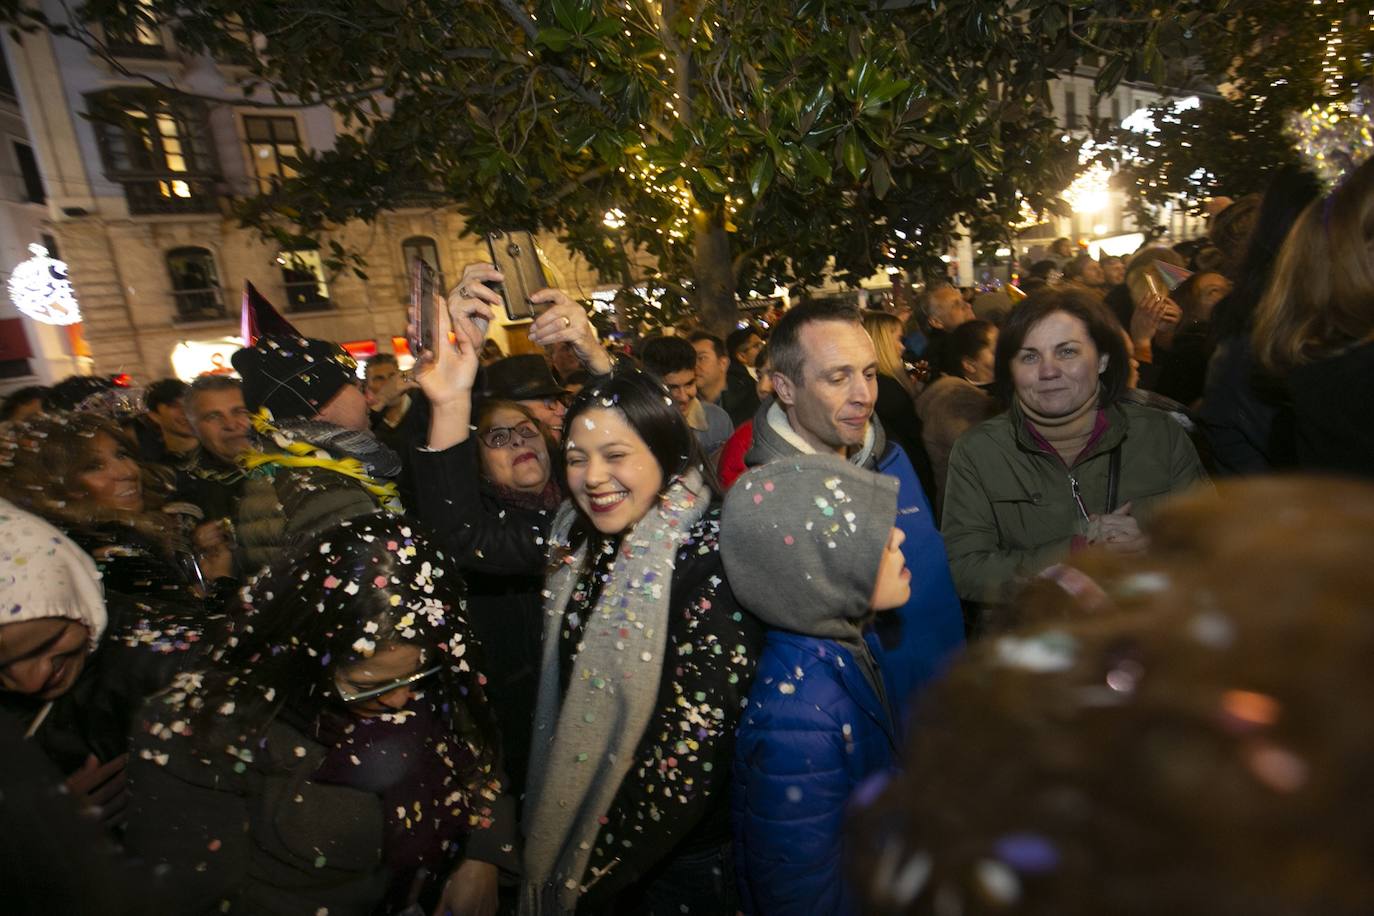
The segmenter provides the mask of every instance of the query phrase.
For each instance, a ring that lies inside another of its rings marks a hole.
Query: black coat
[[[428,400],[420,390],[408,391],[410,406],[397,426],[391,426],[384,420],[384,411],[373,412],[370,419],[371,430],[379,442],[396,452],[401,458],[403,468],[395,480],[404,506],[410,511],[414,512],[417,496],[414,479],[413,456],[415,446],[424,444],[427,438],[431,415],[431,408]]]
[[[726,387],[722,392],[719,405],[725,410],[736,427],[752,419],[760,403],[757,393],[756,381],[744,365],[731,358],[726,377]]]
[[[126,752],[134,720],[147,697],[167,686],[178,672],[194,666],[220,639],[228,618],[127,597],[110,591],[106,597],[109,622],[99,647],[87,657],[84,668],[70,690],[55,700],[32,738],[64,776],[78,769],[91,754],[104,763]],[[0,691],[0,708],[28,726],[46,705],[43,700]]]
[[[1305,469],[1374,478],[1374,397],[1374,344],[1365,344],[1294,369],[1289,375],[1288,386],[1292,397],[1293,425],[1298,465]]]
[[[497,717],[503,741],[503,758],[514,796],[524,792],[540,663],[543,576],[553,512],[504,504],[479,479],[476,439],[471,438],[441,453],[415,449],[413,459],[419,516],[439,535],[439,541],[463,571],[467,587],[468,619],[487,663],[487,696]]]

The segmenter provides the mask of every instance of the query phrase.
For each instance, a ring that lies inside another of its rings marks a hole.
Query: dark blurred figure
[[[1209,362],[1199,416],[1208,436],[1218,475],[1254,474],[1294,464],[1291,434],[1283,422],[1276,437],[1274,424],[1282,394],[1279,384],[1259,368],[1250,339],[1256,308],[1269,282],[1280,250],[1299,214],[1320,195],[1320,183],[1310,172],[1294,167],[1279,171],[1268,185],[1243,263],[1236,276],[1234,290],[1215,307],[1213,319],[1214,350]]]
[[[989,322],[976,320],[964,323],[946,336],[932,362],[933,380],[916,400],[916,409],[922,425],[923,446],[932,468],[934,485],[932,501],[937,520],[941,517],[949,456],[955,442],[968,430],[994,415],[999,408],[989,388],[995,377],[995,350],[999,329]]]
[[[415,496],[411,456],[414,447],[421,444],[428,432],[430,413],[428,401],[411,376],[400,371],[396,358],[389,354],[378,354],[366,362],[364,387],[370,412],[370,428],[377,440],[400,456],[402,467],[396,479],[403,505],[415,506]]]
[[[1033,585],[1038,623],[976,645],[929,696],[916,721],[903,770],[886,785],[859,791],[860,812],[851,825],[853,870],[865,913],[1057,916],[1360,916],[1374,911],[1374,884],[1368,877],[1374,842],[1360,799],[1374,755],[1374,727],[1360,698],[1374,692],[1374,632],[1367,613],[1374,568],[1351,560],[1374,553],[1374,488],[1332,480],[1266,479],[1224,485],[1218,497],[1200,493],[1163,510],[1155,519],[1153,554],[1142,562],[1086,554]]]
[[[44,386],[27,386],[10,392],[0,404],[0,423],[11,422],[19,422],[42,412],[45,399],[51,389]]]
[[[177,378],[164,378],[150,384],[144,391],[144,405],[146,412],[139,420],[137,428],[140,460],[175,468],[185,467],[198,443],[184,409],[183,399],[189,385]]]
[[[762,337],[750,326],[732,332],[726,339],[726,347],[729,364],[726,375],[727,387],[721,404],[736,426],[751,419],[759,406],[757,391],[757,374],[753,371],[757,356],[764,345]]]
[[[1374,337],[1374,160],[1369,160],[1349,174],[1330,195],[1309,205],[1298,219],[1281,249],[1271,282],[1257,308],[1253,340],[1260,365],[1283,379],[1292,405],[1293,438],[1298,466],[1309,469],[1374,477]]]

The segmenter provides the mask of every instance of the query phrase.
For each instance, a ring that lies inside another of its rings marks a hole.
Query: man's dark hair
[[[660,379],[664,378],[669,374],[687,370],[695,372],[696,351],[688,341],[680,337],[670,336],[660,336],[651,338],[644,343],[641,350],[641,359],[646,371]]]
[[[154,382],[147,386],[144,395],[144,405],[146,410],[151,413],[155,413],[159,407],[179,404],[188,388],[188,384],[178,378],[165,378]]]
[[[806,325],[817,322],[838,322],[855,324],[862,328],[860,311],[853,305],[832,300],[813,300],[798,305],[787,311],[774,328],[769,341],[773,370],[800,384],[802,380],[805,356],[804,349],[800,341],[800,332]]]
[[[726,339],[725,344],[726,353],[732,362],[736,360],[739,352],[747,343],[751,337],[761,337],[758,331],[750,325],[731,332]]]
[[[5,397],[0,406],[0,421],[7,421],[12,418],[19,408],[35,400],[43,400],[47,395],[50,389],[45,386],[27,386],[15,390]]]
[[[235,390],[242,392],[243,386],[241,380],[232,376],[207,374],[196,377],[185,390],[182,400],[183,407],[189,417],[195,417],[194,405],[196,397],[202,393],[218,391]]]
[[[1010,406],[1015,398],[1015,387],[1011,370],[1012,362],[1020,350],[1029,331],[1038,323],[1055,312],[1063,312],[1083,322],[1099,354],[1108,356],[1108,364],[1100,377],[1099,406],[1104,408],[1116,403],[1125,391],[1130,369],[1122,327],[1111,312],[1096,295],[1086,290],[1073,288],[1047,288],[1035,293],[1013,308],[999,334],[995,355],[994,393],[1004,405]]]
[[[398,360],[394,355],[387,353],[378,353],[368,359],[365,368],[365,374],[370,373],[374,367],[389,366],[398,366]]]
[[[733,359],[733,354],[727,354],[727,348],[725,343],[716,335],[704,330],[698,330],[691,333],[688,337],[689,342],[693,344],[703,341],[708,341],[711,343],[713,350],[718,358],[730,355]]]

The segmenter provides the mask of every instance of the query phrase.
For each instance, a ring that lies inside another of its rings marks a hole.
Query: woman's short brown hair
[[[1116,402],[1126,390],[1130,367],[1120,324],[1095,294],[1086,290],[1064,287],[1041,289],[1013,308],[999,334],[995,355],[994,393],[1005,406],[1010,406],[1015,398],[1015,388],[1011,370],[1012,361],[1020,350],[1030,330],[1043,319],[1056,312],[1063,312],[1083,322],[1098,352],[1108,356],[1107,368],[1101,373],[1099,406],[1106,407]]]

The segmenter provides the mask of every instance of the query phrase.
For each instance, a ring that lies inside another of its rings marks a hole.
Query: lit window
[[[285,160],[299,158],[301,150],[298,128],[294,117],[245,116],[243,122],[254,173],[264,191],[270,190],[272,184],[280,179],[294,177],[297,173]]]
[[[331,305],[322,262],[317,249],[298,249],[279,253],[277,262],[282,272],[288,309],[292,311],[316,311],[330,308]]]

